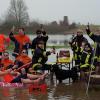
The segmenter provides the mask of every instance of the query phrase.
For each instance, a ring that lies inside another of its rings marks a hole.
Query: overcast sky
[[[95,24],[100,24],[100,15],[99,11],[100,7],[100,0],[25,0],[26,4],[27,5],[29,14],[31,19],[39,19],[45,21],[51,21],[56,20],[58,21],[63,19],[63,16],[67,16],[69,17],[69,21],[71,22],[75,21],[76,22],[80,22],[86,24],[88,22]],[[0,17],[2,17],[7,10],[7,9],[9,6],[10,0],[0,0]]]

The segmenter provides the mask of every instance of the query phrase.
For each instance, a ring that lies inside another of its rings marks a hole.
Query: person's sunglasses
[[[23,51],[23,52],[21,53],[26,54],[28,53]]]

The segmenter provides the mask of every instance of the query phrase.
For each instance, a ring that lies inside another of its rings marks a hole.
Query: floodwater
[[[46,90],[42,91],[34,91],[34,90],[30,92],[29,89],[30,88],[24,88],[26,87],[22,88],[0,88],[0,100],[100,100],[100,91],[93,88],[90,91],[89,89],[89,94],[87,97],[86,92],[86,85],[83,81],[83,84],[82,82],[72,83],[69,84],[67,80],[65,81],[63,81],[65,82],[61,84],[49,82],[51,81],[49,79],[45,80],[48,82],[46,82],[48,86],[48,88]]]
[[[59,35],[57,34],[55,35],[48,35],[49,37],[49,39],[47,43],[48,46],[60,46],[58,45],[62,46],[67,45],[64,43],[72,40],[72,34],[63,35]],[[93,44],[93,42],[89,37],[88,35],[84,34],[84,36],[89,42],[89,43]],[[33,40],[36,36],[37,35],[29,35],[30,39]]]

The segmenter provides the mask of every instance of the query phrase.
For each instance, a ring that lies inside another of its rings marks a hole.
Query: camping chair
[[[70,70],[71,70],[71,61],[72,63],[70,52],[69,50],[60,50],[59,54],[58,52],[57,55],[57,63],[56,61],[57,65],[61,66],[61,68],[65,68],[64,67]],[[69,79],[69,84],[70,82],[70,77]]]

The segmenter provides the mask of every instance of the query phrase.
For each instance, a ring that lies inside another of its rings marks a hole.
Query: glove
[[[91,32],[89,28],[87,26],[86,30],[87,34],[90,34]]]
[[[13,36],[13,32],[12,32],[8,35]]]
[[[29,49],[31,47],[30,43],[27,43],[23,45],[23,49]]]
[[[33,56],[34,54],[35,49],[32,49],[31,52]]]
[[[41,34],[46,35],[46,32],[44,31],[41,32],[43,33]]]

